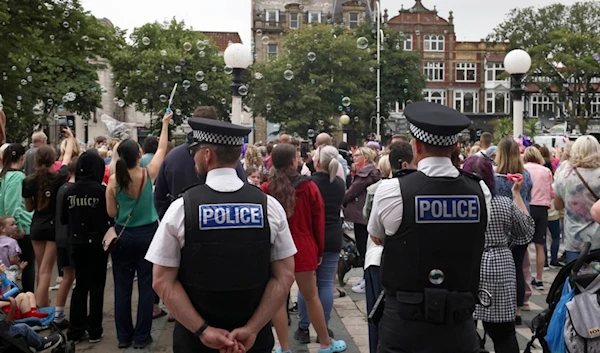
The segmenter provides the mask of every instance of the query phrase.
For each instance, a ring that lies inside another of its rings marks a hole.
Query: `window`
[[[509,102],[510,96],[508,92],[486,92],[486,113],[491,114],[508,114],[510,105]]]
[[[463,82],[476,82],[476,63],[456,63],[456,81]]]
[[[444,63],[442,62],[425,62],[424,65],[424,73],[427,77],[429,82],[430,81],[444,81]]]
[[[290,13],[289,26],[290,29],[298,29],[299,27],[299,14],[297,13]]]
[[[600,95],[596,94],[591,100],[590,102],[591,106],[591,115],[593,116],[597,114],[600,114]]]
[[[504,64],[502,63],[488,63],[486,66],[486,81],[506,81],[509,79],[507,78],[503,80],[498,78],[500,75],[504,73]]]
[[[269,22],[279,22],[279,10],[266,10],[266,21]]]
[[[412,41],[412,35],[408,35],[404,41],[404,50],[407,51],[412,51],[413,44]]]
[[[424,50],[427,51],[444,51],[444,36],[440,35],[441,36],[433,35],[425,35],[424,38]]]
[[[269,61],[272,59],[276,60],[278,56],[278,48],[277,44],[268,44],[267,53],[267,57]]]
[[[478,92],[471,92],[455,91],[454,104],[454,109],[461,112],[466,113],[478,113]]]
[[[426,101],[443,105],[447,104],[446,103],[446,91],[434,90],[425,90],[423,93],[424,98]]]
[[[311,23],[320,23],[321,21],[321,13],[309,13],[308,22]]]
[[[548,96],[536,95],[532,95],[530,98],[531,109],[530,110],[530,117],[539,117],[542,112],[546,111],[550,111],[555,112],[555,106],[552,100]]]
[[[351,12],[350,14],[349,12],[349,27],[351,28],[355,28],[359,26],[360,22],[360,20],[359,13],[355,12]]]

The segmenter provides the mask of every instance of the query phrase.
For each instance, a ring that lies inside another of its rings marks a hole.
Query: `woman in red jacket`
[[[320,346],[317,353],[328,353],[341,352],[346,349],[346,342],[339,340],[334,340],[329,337],[322,306],[318,296],[315,272],[321,260],[324,247],[324,233],[325,229],[324,208],[324,203],[319,190],[315,183],[296,172],[297,149],[292,144],[278,144],[271,153],[273,170],[270,180],[261,185],[261,189],[278,200],[285,210],[288,218],[290,230],[298,252],[294,257],[296,282],[306,302],[309,318],[318,335]],[[274,324],[281,346],[276,349],[275,353],[291,353],[288,336],[287,315],[287,308],[283,305],[273,319]]]

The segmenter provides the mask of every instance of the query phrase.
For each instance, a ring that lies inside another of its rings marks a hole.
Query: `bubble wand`
[[[171,108],[170,110],[171,105],[173,102],[174,95],[175,95],[178,84],[176,82],[174,86],[174,87],[171,93],[168,106],[166,112],[167,113],[171,113]]]

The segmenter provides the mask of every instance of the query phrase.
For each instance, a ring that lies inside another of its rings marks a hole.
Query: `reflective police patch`
[[[264,224],[263,213],[263,209],[261,204],[210,204],[199,206],[199,227],[201,230],[222,229],[255,228],[263,228]]]
[[[415,211],[416,223],[478,223],[480,220],[480,206],[478,196],[466,195],[438,196],[429,195],[427,196],[419,196],[415,197]]]

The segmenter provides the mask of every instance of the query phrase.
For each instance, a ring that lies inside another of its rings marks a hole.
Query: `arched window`
[[[495,113],[505,113],[505,101],[506,97],[504,93],[497,93],[495,96]]]
[[[463,111],[465,113],[473,113],[475,108],[475,102],[474,95],[471,93],[465,93],[464,95],[463,102],[464,106]]]

